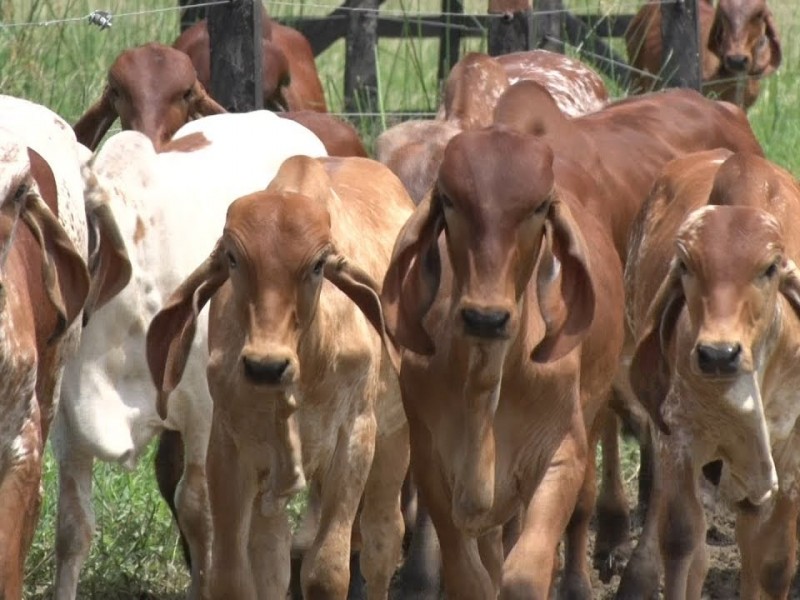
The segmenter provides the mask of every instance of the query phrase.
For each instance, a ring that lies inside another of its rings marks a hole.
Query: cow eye
[[[445,194],[439,193],[439,198],[442,204],[445,208],[452,208],[453,206],[452,200]]]
[[[318,277],[323,271],[326,261],[326,257],[322,257],[317,260],[314,264],[312,268],[313,274]]]
[[[772,279],[777,275],[778,271],[778,264],[774,262],[768,266],[763,273],[763,276],[768,279]]]
[[[678,270],[681,275],[684,275],[688,273],[688,268],[686,264],[683,260],[679,260],[678,263]]]
[[[236,269],[238,265],[237,261],[235,257],[230,251],[226,252],[226,256],[228,260],[230,268],[232,269]]]
[[[14,194],[13,201],[17,202],[27,193],[28,189],[27,184],[21,184],[17,189]]]
[[[191,101],[193,91],[190,87],[183,95],[183,99],[187,102]]]
[[[549,211],[551,204],[551,200],[546,200],[539,205],[533,212],[533,214],[540,216],[547,213]]]

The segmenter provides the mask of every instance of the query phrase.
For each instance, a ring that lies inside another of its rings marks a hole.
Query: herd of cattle
[[[49,431],[59,470],[55,596],[74,599],[95,526],[91,495],[94,459],[132,466],[157,435],[156,478],[178,524],[191,577],[190,599],[279,599],[292,589],[306,598],[346,598],[362,575],[368,598],[386,598],[402,556],[404,529],[412,534],[400,578],[402,598],[439,598],[440,591],[457,600],[503,598],[592,598],[591,566],[606,580],[619,573],[619,598],[700,598],[707,567],[702,486],[715,485],[737,513],[736,535],[741,554],[741,598],[787,598],[796,563],[800,454],[797,435],[800,338],[800,186],[790,174],[766,159],[744,111],[758,96],[759,80],[780,66],[778,31],[764,0],[701,0],[706,90],[730,103],[685,90],[654,91],[611,102],[603,82],[587,65],[538,50],[497,57],[469,53],[451,70],[436,119],[401,123],[380,135],[372,160],[353,126],[328,114],[309,44],[299,33],[264,17],[264,103],[275,110],[230,115],[208,94],[208,32],[201,21],[169,46],[153,43],[124,51],[110,67],[105,91],[72,128],[45,106],[0,95],[0,598],[22,597],[24,563],[40,510],[42,457]],[[642,449],[640,501],[646,514],[642,535],[630,552],[628,501],[620,478],[618,436],[622,417],[637,433]],[[626,36],[633,63],[657,73],[661,55],[657,4],[647,4]],[[284,505],[307,485],[309,501],[302,525],[293,536]],[[604,462],[599,495],[593,448],[601,440]],[[588,560],[590,519],[598,515],[592,566]],[[118,117],[124,130],[100,143]]]

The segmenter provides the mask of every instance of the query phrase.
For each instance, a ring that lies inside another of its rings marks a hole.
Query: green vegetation
[[[70,22],[45,26],[0,26],[0,92],[44,103],[72,123],[100,96],[108,66],[123,48],[154,40],[171,43],[178,33],[178,12],[174,10],[136,14],[177,6],[177,0],[11,0],[0,0],[0,23],[9,24],[76,19]],[[97,464],[94,474],[94,504],[97,517],[97,533],[81,578],[80,599],[181,598],[188,579],[170,514],[160,498],[152,475],[152,448],[135,471],[126,474],[119,467]],[[748,115],[770,159],[800,174],[800,74],[800,45],[794,46],[793,35],[800,32],[800,17],[792,0],[770,0],[783,39],[784,63],[779,73],[764,84],[761,98]],[[419,39],[412,24],[406,40],[382,40],[377,51],[380,70],[381,105],[387,113],[382,121],[392,124],[391,112],[403,110],[434,111],[438,101],[437,63],[439,41]],[[26,599],[51,597],[54,572],[54,528],[58,478],[50,451],[46,456],[42,517],[28,562]],[[332,111],[342,110],[342,92],[344,41],[340,41],[318,58],[318,64]],[[323,15],[339,5],[339,0],[282,1],[268,2],[272,15]],[[567,0],[566,4],[577,12],[633,13],[639,0]],[[389,0],[381,9],[394,15],[438,12],[439,0]],[[114,15],[113,28],[103,31],[81,19],[95,9],[110,10]],[[628,442],[624,452],[627,481],[634,478],[639,452]],[[486,1],[466,0],[466,13],[484,13]],[[473,39],[462,41],[462,51],[485,49],[485,40]],[[302,499],[292,509],[297,515]],[[614,45],[623,54],[619,40]]]

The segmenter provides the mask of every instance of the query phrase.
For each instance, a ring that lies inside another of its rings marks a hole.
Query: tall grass
[[[178,11],[120,16],[178,5],[176,0],[0,0],[0,22],[5,23],[39,22],[85,16],[94,9],[109,10],[117,16],[111,29],[102,31],[84,21],[33,27],[0,27],[0,93],[23,97],[45,104],[72,123],[100,96],[109,65],[124,48],[154,40],[170,44],[178,34]],[[170,514],[158,495],[152,473],[152,448],[135,471],[125,474],[118,467],[98,464],[94,472],[94,504],[97,517],[97,532],[82,576],[79,599],[178,598],[186,587],[187,578]],[[765,82],[761,97],[749,114],[753,127],[769,158],[800,174],[800,45],[794,43],[794,35],[800,33],[800,18],[793,0],[770,0],[783,38],[784,62],[778,74]],[[412,25],[405,40],[381,40],[377,49],[381,106],[386,113],[381,123],[392,125],[392,112],[407,110],[434,111],[440,98],[437,78],[438,40],[419,38]],[[42,517],[28,561],[25,597],[31,599],[50,597],[54,571],[54,526],[57,485],[53,460],[49,451],[46,456]],[[344,41],[340,40],[318,58],[318,65],[331,110],[343,110]],[[337,6],[340,0],[310,0],[303,2],[276,1],[267,4],[272,15],[324,15]],[[566,5],[578,12],[631,13],[639,3],[635,0],[567,0]],[[440,0],[388,0],[382,11],[432,14],[438,11]],[[485,50],[486,39],[463,39],[460,51]],[[486,8],[485,0],[465,0],[465,13],[484,13]],[[627,469],[637,462],[634,448],[627,448]],[[613,41],[614,47],[624,56],[620,40]],[[617,96],[626,93],[612,86]]]

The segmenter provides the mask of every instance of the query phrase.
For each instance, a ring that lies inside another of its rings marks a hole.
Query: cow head
[[[8,290],[8,278],[15,276],[6,270],[8,256],[20,236],[19,229],[27,226],[41,251],[41,268],[43,289],[46,297],[55,313],[54,328],[49,337],[49,341],[53,341],[62,335],[82,310],[89,290],[90,281],[86,265],[56,216],[57,192],[55,177],[49,165],[38,153],[22,144],[11,132],[0,130],[0,159],[2,166],[0,173],[0,309],[5,310]]]
[[[189,121],[203,116],[227,112],[212,99],[198,80],[190,59],[183,53],[170,47],[155,43],[151,43],[126,50],[118,57],[109,70],[107,85],[101,97],[80,119],[74,127],[78,141],[94,150],[115,120],[119,118],[123,129],[131,129],[142,132],[150,138],[157,151],[169,141],[177,130]]]
[[[166,415],[166,397],[180,379],[192,340],[197,313],[225,282],[229,282],[232,307],[238,329],[244,332],[242,347],[225,349],[237,353],[237,377],[244,387],[285,393],[298,381],[302,367],[298,355],[298,345],[315,317],[323,280],[328,280],[347,295],[361,310],[380,334],[384,331],[383,317],[377,292],[378,286],[368,275],[337,252],[332,238],[328,208],[317,199],[296,193],[265,191],[240,198],[230,206],[223,234],[209,258],[177,289],[151,323],[147,338],[148,362],[160,395],[159,414]]]
[[[745,74],[759,76],[769,75],[779,67],[782,57],[780,41],[772,13],[767,6],[766,0],[720,0],[715,15],[708,41],[708,49],[718,56],[725,70],[732,74]]]
[[[514,340],[523,340],[521,347],[533,348],[529,359],[540,364],[558,360],[578,346],[585,335],[594,313],[594,291],[588,272],[583,239],[571,214],[554,187],[553,154],[549,147],[538,139],[506,130],[492,128],[458,134],[447,146],[435,189],[420,205],[399,234],[385,279],[382,295],[389,332],[401,346],[419,354],[434,354],[437,343],[425,328],[424,319],[437,296],[441,275],[440,247],[447,251],[453,282],[447,310],[453,348],[462,349],[457,361],[466,369],[461,464],[455,476],[454,516],[462,527],[470,527],[492,506],[494,486],[494,435],[492,425],[506,353]]]

